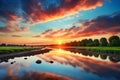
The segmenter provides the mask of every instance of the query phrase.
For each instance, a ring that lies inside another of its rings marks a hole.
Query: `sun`
[[[59,39],[56,41],[58,45],[62,45],[63,44],[63,40],[61,39]]]
[[[59,41],[58,44],[61,45],[62,43],[63,42]]]

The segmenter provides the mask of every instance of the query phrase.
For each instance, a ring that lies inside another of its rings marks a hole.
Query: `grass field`
[[[35,47],[17,47],[19,46],[15,47],[17,46],[13,47],[14,46],[10,47],[6,46],[1,46],[0,49],[0,54],[3,54],[16,52],[24,51],[31,50],[35,49]]]
[[[76,47],[74,48],[80,49],[84,49],[94,51],[100,52],[113,53],[120,53],[120,47]]]

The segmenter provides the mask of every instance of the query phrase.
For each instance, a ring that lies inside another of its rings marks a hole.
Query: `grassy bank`
[[[83,49],[93,51],[99,52],[112,53],[120,53],[120,47],[73,47],[79,49]]]
[[[19,46],[15,47],[17,46],[13,47],[12,45],[12,47],[8,46],[0,46],[0,54],[12,53],[15,52],[26,51],[36,49],[36,47],[17,47]]]

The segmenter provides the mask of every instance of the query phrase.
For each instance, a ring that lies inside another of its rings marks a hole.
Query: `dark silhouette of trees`
[[[103,46],[107,46],[108,44],[107,39],[105,38],[101,38],[100,41],[100,45]]]
[[[1,43],[0,46],[28,46],[25,44],[11,44]]]
[[[88,46],[94,46],[94,43],[92,39],[91,40],[90,38],[86,44]]]
[[[87,39],[83,39],[81,42],[81,46],[87,46],[88,40]]]
[[[93,41],[94,45],[95,46],[99,46],[100,44],[98,39],[96,39]]]
[[[1,45],[0,43],[0,46],[7,46],[7,44],[6,43],[2,43]]]
[[[120,38],[117,36],[111,36],[109,39],[109,45],[112,46],[120,46]]]
[[[108,45],[113,46],[120,46],[120,38],[117,36],[111,36],[109,39],[109,44],[106,38],[102,37],[100,40],[96,39],[92,40],[93,39],[83,39],[80,41],[73,41],[69,43],[67,43],[64,45],[71,46],[110,46]]]

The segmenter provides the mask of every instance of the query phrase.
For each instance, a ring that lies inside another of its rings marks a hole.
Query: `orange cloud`
[[[58,18],[63,17],[67,15],[75,14],[76,13],[80,10],[85,10],[96,9],[94,8],[102,6],[103,2],[103,0],[92,0],[94,1],[86,0],[65,0],[62,2],[61,0],[61,5],[58,7],[52,6],[54,7],[49,7],[49,10],[45,11],[47,10],[42,10],[41,7],[43,6],[39,5],[38,4],[38,3],[34,1],[34,5],[33,3],[30,7],[32,11],[28,13],[29,17],[28,18],[30,17],[34,22],[35,20],[35,23],[39,22],[40,23],[46,21],[52,20]],[[34,6],[35,4],[36,6]],[[35,7],[35,9],[33,8]]]
[[[56,4],[51,4],[50,2],[45,5],[41,2],[36,0],[31,0],[28,2],[24,1],[20,1],[22,2],[20,3],[16,1],[16,3],[17,5],[22,4],[22,6],[21,7],[17,6],[14,8],[13,5],[11,10],[11,7],[5,7],[5,11],[4,9],[0,14],[1,19],[0,20],[1,22],[6,24],[6,26],[2,26],[4,27],[0,28],[0,32],[6,32],[4,33],[9,32],[9,33],[12,32],[20,32],[28,30],[28,28],[24,27],[23,27],[19,24],[26,24],[30,26],[29,24],[35,24],[44,22],[59,18],[66,16],[68,16],[72,14],[78,13],[79,10],[86,10],[95,9],[97,7],[103,6],[102,5],[104,1],[105,0],[91,0],[93,1],[87,0],[59,0],[61,1],[54,3]],[[20,15],[19,11],[16,11],[16,7],[19,9],[23,10],[20,12],[22,12]],[[1,6],[2,7],[6,6],[5,5],[4,2]],[[48,6],[48,8],[43,8],[44,6]],[[57,3],[60,6],[56,6]],[[10,6],[12,5],[7,4]],[[20,23],[17,22],[20,21]]]
[[[73,26],[73,27],[65,29],[60,29],[56,30],[52,29],[46,31],[36,36],[33,37],[48,38],[54,39],[58,38],[71,39],[73,39],[83,37],[89,37],[87,36],[91,37],[89,36],[103,35],[107,34],[108,35],[120,34],[120,22],[119,24],[120,19],[120,17],[119,19],[120,14],[117,14],[113,16],[100,16],[95,19],[94,19],[90,21],[85,21],[81,23],[83,25],[79,27],[77,27]],[[80,23],[79,21],[78,23]]]
[[[6,23],[5,26],[0,27],[0,32],[10,33],[19,32],[24,32],[28,31],[28,28],[26,27],[21,27],[21,26],[18,22],[22,19],[20,17],[13,15],[15,14],[10,14],[9,17],[10,15],[10,20],[4,22]]]

